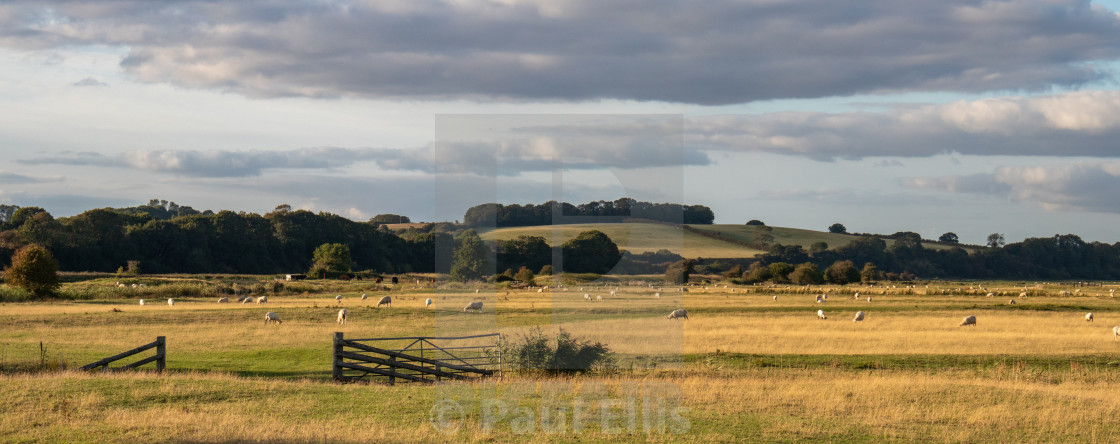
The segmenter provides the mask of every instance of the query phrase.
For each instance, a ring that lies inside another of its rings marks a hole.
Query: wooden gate
[[[89,370],[101,367],[103,371],[117,371],[135,368],[148,363],[155,362],[157,372],[162,372],[166,364],[166,341],[164,336],[158,336],[154,342],[147,344],[111,357],[109,357],[81,367],[82,370]],[[143,352],[153,348],[157,349],[155,355],[121,367],[114,368],[110,368],[110,364],[114,362]]]
[[[399,381],[429,383],[445,380],[472,380],[501,372],[500,333],[459,337],[416,337],[353,339],[345,339],[342,332],[336,332],[334,339],[333,362],[333,376],[335,380],[349,382],[361,380],[367,378],[394,384]]]

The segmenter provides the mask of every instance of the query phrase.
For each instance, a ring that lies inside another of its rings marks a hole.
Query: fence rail
[[[157,372],[161,372],[165,369],[166,363],[166,340],[164,336],[158,336],[154,342],[146,344],[128,351],[112,356],[81,367],[82,370],[92,370],[101,367],[103,371],[117,371],[131,369],[150,363],[155,362]],[[156,354],[151,356],[121,367],[111,368],[110,366],[113,362],[124,359],[151,349],[156,349]]]
[[[368,378],[394,384],[400,380],[409,382],[432,383],[444,380],[472,380],[501,373],[501,337],[499,333],[458,337],[410,337],[355,339],[346,339],[340,331],[334,336],[333,365],[333,378],[339,381],[356,381]]]

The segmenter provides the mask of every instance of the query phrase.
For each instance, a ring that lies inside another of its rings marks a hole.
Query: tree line
[[[517,204],[507,205],[492,203],[482,204],[469,208],[464,215],[464,224],[476,227],[502,227],[552,225],[558,218],[560,223],[620,223],[627,219],[640,219],[679,224],[713,224],[715,215],[710,208],[702,205],[685,205],[669,203],[655,203],[643,202],[628,198],[621,198],[614,201],[599,201],[582,204],[577,206],[564,202],[549,201],[539,205],[530,204],[522,205]]]

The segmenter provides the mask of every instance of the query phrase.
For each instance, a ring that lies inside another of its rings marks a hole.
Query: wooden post
[[[333,358],[332,364],[333,370],[333,378],[337,381],[343,381],[343,368],[339,365],[342,359],[339,354],[343,351],[343,332],[336,332],[334,337]]]
[[[390,375],[389,378],[389,384],[391,385],[395,385],[395,376]],[[396,356],[390,356],[389,361],[394,362],[396,361]],[[395,371],[399,368],[394,365],[390,364],[391,369],[395,372]]]
[[[165,336],[157,336],[156,354],[158,358],[156,362],[156,368],[157,372],[164,372],[166,365],[166,341]]]

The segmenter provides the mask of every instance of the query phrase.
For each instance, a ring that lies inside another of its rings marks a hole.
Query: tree
[[[544,275],[551,276],[553,273],[553,266],[551,265],[543,265],[538,274],[544,276]]]
[[[859,270],[857,270],[854,264],[851,260],[836,261],[824,271],[825,278],[830,282],[841,285],[854,282],[859,282],[861,278]]]
[[[393,214],[378,214],[369,220],[370,223],[375,224],[392,224],[411,223],[410,219],[406,216],[399,215]]]
[[[772,276],[768,267],[764,266],[760,261],[750,263],[748,269],[744,275],[744,279],[750,283],[754,283],[763,282],[769,280]]]
[[[789,275],[790,282],[800,285],[815,285],[823,283],[823,276],[816,264],[806,262],[808,263],[799,264]]]
[[[622,256],[616,244],[603,232],[596,230],[589,230],[581,233],[576,237],[562,244],[563,264],[565,272],[607,274],[618,263]]]
[[[775,262],[777,263],[772,263],[767,267],[770,273],[772,280],[776,283],[789,283],[788,275],[794,270],[794,266],[784,262]]]
[[[453,260],[450,272],[453,280],[460,281],[467,281],[481,279],[489,267],[488,255],[489,251],[475,230],[468,229],[456,236],[456,245],[453,255]]]
[[[814,254],[822,252],[828,250],[829,246],[826,242],[821,241],[813,243],[809,247],[809,251]]]
[[[349,246],[339,243],[322,244],[313,251],[313,262],[308,274],[321,278],[325,278],[327,273],[341,273],[350,272],[352,265],[351,252]]]
[[[1001,247],[1005,245],[1005,240],[1003,235],[999,233],[991,233],[987,238],[987,245],[993,248],[997,248]]]
[[[947,232],[940,236],[938,239],[939,242],[956,244],[960,242],[959,241],[958,235],[952,232]]]
[[[834,223],[828,227],[829,233],[844,234],[848,234],[845,226],[839,223]]]
[[[36,244],[32,244],[20,249],[13,255],[11,265],[4,270],[4,279],[9,284],[26,290],[36,297],[52,296],[60,286],[60,280],[58,274],[58,263],[48,249]]]
[[[749,221],[744,225],[753,226],[765,226],[765,225],[762,221],[755,219],[753,219]]]
[[[877,266],[870,262],[866,262],[860,274],[860,280],[865,283],[870,282],[876,281],[880,279],[880,272]]]
[[[534,280],[535,276],[532,270],[527,267],[522,266],[514,276],[515,279],[528,285],[535,285]]]
[[[671,264],[666,268],[665,279],[668,283],[675,284],[683,284],[688,282],[693,271],[694,267],[693,261],[685,259]]]

